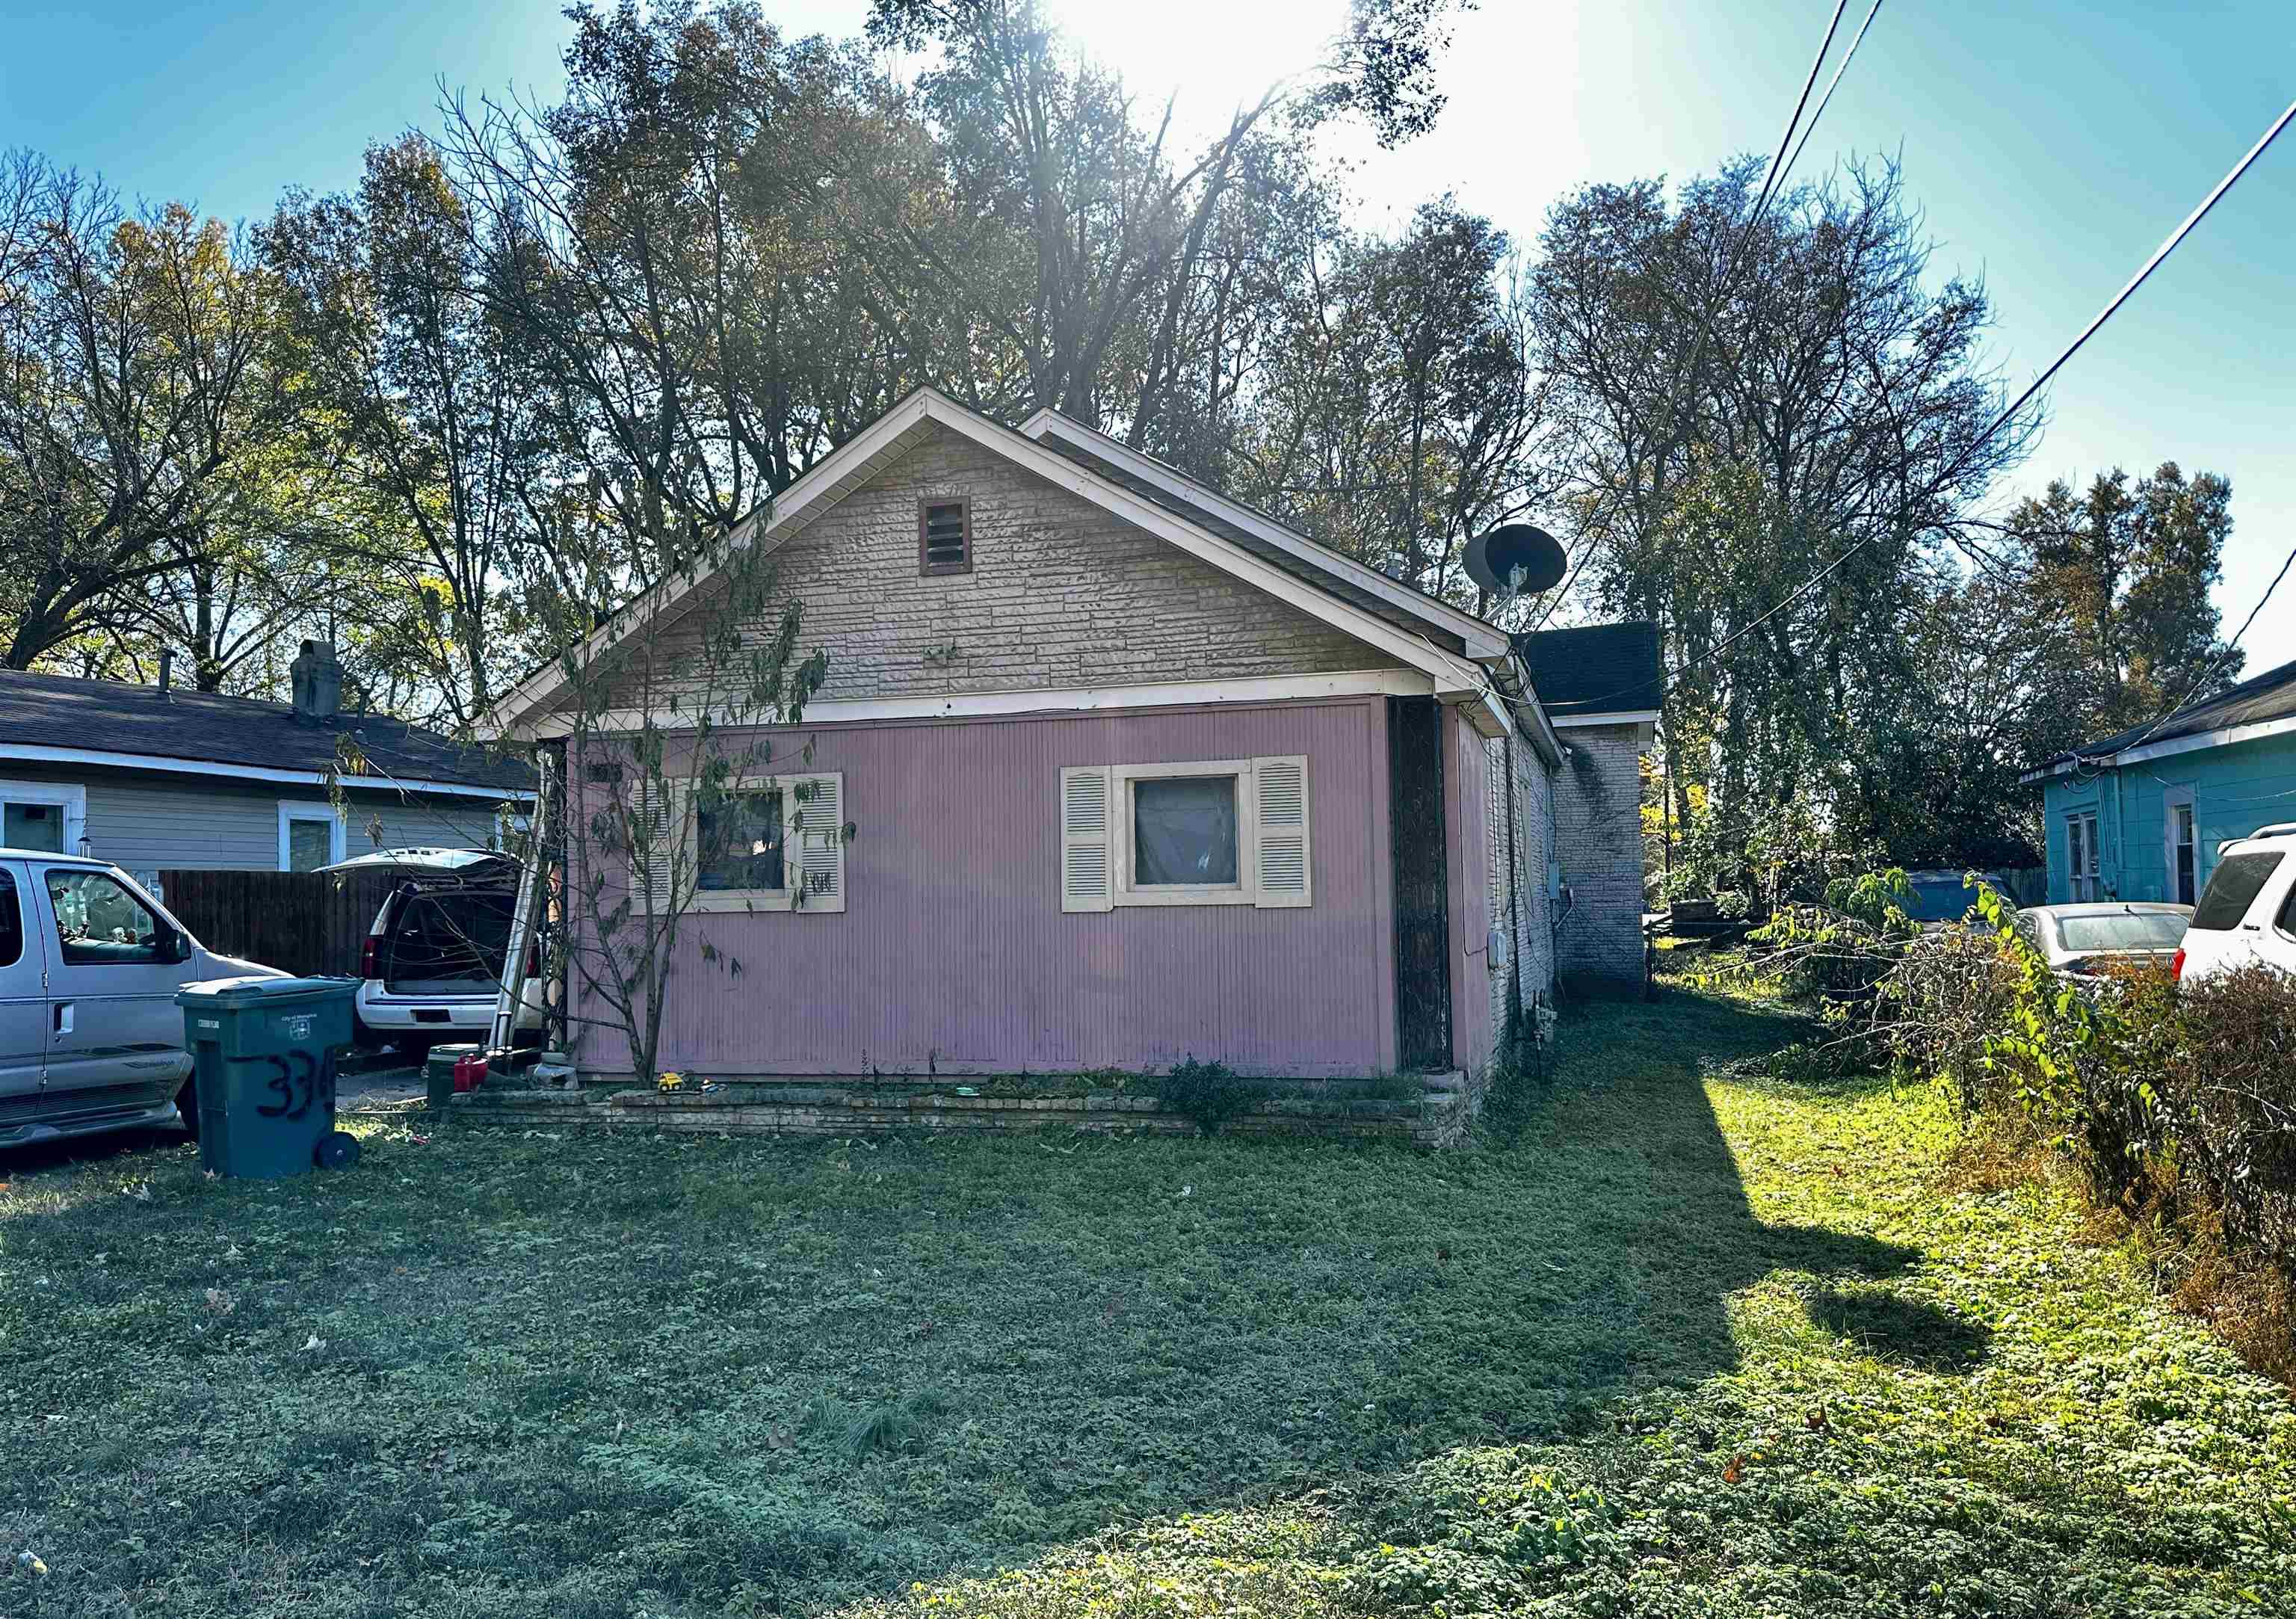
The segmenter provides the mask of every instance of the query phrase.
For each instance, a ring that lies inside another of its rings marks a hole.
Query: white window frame
[[[1242,759],[1063,767],[1059,772],[1060,893],[1062,912],[1103,912],[1120,907],[1238,905],[1264,908],[1307,908],[1313,904],[1312,811],[1308,756],[1298,754]],[[1135,784],[1152,780],[1229,777],[1236,782],[1238,880],[1231,884],[1142,884],[1135,880]]]
[[[0,782],[0,806],[8,803],[46,805],[63,809],[63,846],[60,852],[71,857],[81,853],[79,845],[86,838],[86,789],[85,785],[6,780]]]
[[[784,885],[779,889],[701,890],[696,817],[691,788],[672,785],[682,806],[678,819],[682,848],[688,856],[693,891],[686,909],[696,914],[734,914],[800,911],[834,914],[845,911],[847,875],[843,851],[844,788],[842,772],[807,771],[800,773],[739,777],[724,784],[726,793],[775,792],[782,793]],[[830,782],[836,799],[836,892],[805,892],[806,846],[802,819],[808,801],[800,800],[798,788],[806,782]]]
[[[2168,787],[2163,795],[2164,883],[2163,897],[2167,902],[2196,904],[2199,893],[2205,883],[2195,792],[2192,785]],[[2177,893],[2177,811],[2181,809],[2189,813],[2193,826],[2194,897],[2187,901]]]
[[[1259,897],[1253,879],[1257,869],[1254,802],[1254,760],[1234,760],[1111,766],[1111,901],[1116,906],[1255,904]],[[1134,787],[1140,781],[1224,777],[1234,777],[1238,879],[1232,884],[1138,884],[1135,879]]]
[[[343,815],[329,803],[283,800],[277,804],[277,869],[283,872],[291,871],[291,826],[296,821],[324,821],[330,828],[328,864],[339,863],[346,858],[347,823]]]
[[[2101,897],[2101,852],[2098,842],[2098,811],[2093,807],[2067,811],[2068,899],[2074,903],[2092,902]],[[2077,855],[2086,855],[2086,871],[2079,869]],[[2075,849],[2075,831],[2079,832],[2080,848]]]

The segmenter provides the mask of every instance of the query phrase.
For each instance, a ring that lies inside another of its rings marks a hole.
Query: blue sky
[[[1796,174],[1815,175],[1848,153],[1898,152],[1945,272],[1983,275],[1998,310],[1995,359],[2018,386],[2046,365],[2296,94],[2296,10],[2283,0],[1896,1],[1882,12]],[[291,183],[324,191],[353,184],[364,144],[433,119],[439,86],[551,92],[567,27],[552,0],[401,0],[392,6],[264,4],[37,6],[0,0],[0,144],[26,144],[107,177],[130,195],[187,199],[224,218],[260,217]],[[1694,173],[1732,152],[1771,150],[1831,8],[1820,0],[1481,0],[1444,66],[1450,106],[1436,133],[1395,155],[1343,140],[1369,218],[1386,219],[1445,188],[1528,239],[1554,197],[1583,180]],[[2169,459],[2231,477],[2236,527],[2218,599],[2231,629],[2249,612],[2296,537],[2296,132],[2278,144],[2053,387],[2050,431],[2004,495],[2118,463],[2136,473]],[[1083,44],[1122,67],[1144,96],[1178,95],[1181,127],[1208,124],[1269,83],[1306,68],[1345,11],[1341,0],[1238,6],[1234,0],[1053,0]],[[2296,657],[2296,578],[2289,581],[2244,642],[2251,671]],[[865,0],[766,1],[767,11],[797,31],[856,32]]]

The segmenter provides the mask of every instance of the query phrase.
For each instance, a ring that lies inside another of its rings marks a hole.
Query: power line
[[[1688,365],[1677,373],[1670,387],[1665,420],[1671,432],[1682,389],[1695,377],[1712,332],[1713,315],[1727,293],[1746,246],[1792,160],[1787,155],[1849,0],[1836,0],[1826,30],[1765,176],[1763,185],[1726,259],[1700,316],[1700,330]],[[1828,101],[1849,60],[1847,53],[1824,98]],[[1808,127],[1814,130],[1817,115],[1813,115]]]
[[[1873,4],[1853,38],[1802,135],[1778,176],[1780,185],[1792,169],[1808,144],[1866,34],[1882,6],[1883,0],[1873,0]]]
[[[2141,745],[2189,704],[2229,661],[2239,644],[2296,563],[2296,548],[2292,550],[2268,586],[2225,648],[2182,697],[2137,738],[2116,752],[2125,752]]]
[[[2136,292],[2292,121],[2296,119],[2296,103],[2292,103],[2240,160],[2054,361],[1960,454],[1939,480],[1949,481],[2030,401]],[[1878,528],[1826,564],[1782,603],[1723,640],[1660,686],[1660,696],[1687,668],[1713,659],[1774,618],[1795,605],[1854,555],[1878,538],[1883,530]],[[1600,702],[1643,689],[1647,683],[1639,683],[1593,701]],[[1922,528],[1945,526],[1930,522]]]

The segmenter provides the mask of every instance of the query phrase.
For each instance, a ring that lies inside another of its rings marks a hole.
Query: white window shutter
[[[1255,904],[1261,908],[1308,906],[1311,902],[1310,824],[1307,758],[1300,755],[1256,758],[1253,762]]]
[[[1114,883],[1111,772],[1107,767],[1069,767],[1061,770],[1061,908],[1065,912],[1098,912],[1111,909]]]
[[[842,912],[847,905],[842,773],[824,773],[796,777],[792,784],[796,802],[791,818],[801,888],[798,904],[804,910]]]
[[[685,799],[676,785],[641,783],[632,793],[631,903],[634,915],[665,918],[676,909],[676,856],[685,834],[683,810]]]

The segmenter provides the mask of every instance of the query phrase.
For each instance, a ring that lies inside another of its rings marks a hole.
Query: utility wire
[[[1873,4],[1851,41],[1792,152],[1786,160],[1784,169],[1778,172],[1778,184],[1782,185],[1800,158],[1849,63],[1882,6],[1883,0],[1873,0]]]
[[[2055,360],[1955,459],[1939,481],[1950,480],[2033,398],[2103,325],[2106,323],[2296,117],[2296,103],[2292,103],[2259,139]],[[1823,567],[1783,602],[1730,636],[1660,685],[1660,697],[1690,666],[1713,659],[1774,618],[1790,609],[1885,530],[1877,528]],[[1645,689],[1649,683],[1639,683],[1593,700],[1597,703]],[[1940,523],[1925,523],[1923,529],[1947,526]]]
[[[2137,738],[2116,752],[2125,752],[2142,745],[2158,730],[2193,703],[2204,686],[2210,682],[2227,662],[2247,632],[2296,563],[2296,549],[2292,549],[2261,596],[2226,645],[2182,697]]]
[[[1829,24],[1767,172],[1760,191],[1725,260],[1700,315],[1700,330],[1688,365],[1678,373],[1669,389],[1665,421],[1671,432],[1684,385],[1693,381],[1703,358],[1716,312],[1728,292],[1744,250],[1791,162],[1789,152],[1846,7],[1848,0],[1836,0]],[[1833,86],[1830,83],[1824,98],[1830,100]],[[1809,127],[1815,128],[1815,114]]]

